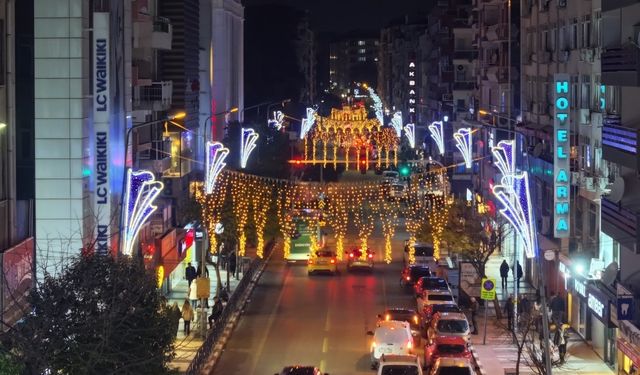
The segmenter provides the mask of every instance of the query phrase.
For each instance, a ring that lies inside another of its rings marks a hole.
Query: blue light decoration
[[[373,106],[375,113],[375,115],[381,125],[385,124],[384,123],[383,110],[383,106],[382,102],[380,98],[371,87],[367,87],[369,94],[373,101]]]
[[[219,174],[226,165],[225,160],[229,153],[229,149],[225,148],[223,144],[219,142],[207,142],[206,148],[205,183],[204,189],[206,194],[210,194],[213,193],[216,181]]]
[[[466,168],[468,169],[472,168],[472,162],[473,164],[472,155],[472,132],[471,128],[461,128],[454,133],[454,138],[456,142],[456,146],[460,151],[464,159]]]
[[[600,108],[602,112],[604,112],[606,105],[606,98],[605,100],[606,89],[605,85],[600,85],[599,91],[600,93]]]
[[[253,128],[242,128],[241,139],[241,168],[246,168],[247,162],[249,157],[252,152],[256,147],[256,143],[258,138],[259,138],[259,134],[255,132]]]
[[[281,111],[274,111],[273,114],[273,119],[269,119],[268,121],[268,125],[274,128],[278,131],[282,129],[284,120],[285,117],[283,112]]]
[[[532,258],[536,256],[537,251],[536,247],[535,230],[533,223],[533,213],[531,203],[528,176],[528,172],[522,172],[516,175],[503,176],[501,180],[501,184],[495,185],[491,190],[503,208],[500,209],[500,213],[509,221],[518,235],[523,242],[525,254],[528,258]],[[508,185],[510,180],[513,185]]]
[[[155,180],[155,176],[150,171],[142,170],[135,172],[128,168],[123,207],[124,214],[123,225],[123,244],[122,253],[128,256],[132,255],[134,244],[140,230],[146,221],[157,208],[153,203],[164,187],[162,182]]]
[[[443,121],[436,121],[431,123],[428,127],[432,138],[435,142],[438,148],[440,155],[444,155],[445,151],[444,135],[443,128]]]
[[[403,128],[402,121],[402,112],[399,111],[394,113],[392,118],[391,121],[391,125],[395,130],[398,138],[401,138],[401,136]]]
[[[411,123],[404,126],[405,135],[407,136],[409,143],[411,148],[415,148],[416,137],[415,136],[415,124]]]
[[[570,158],[570,150],[571,146],[569,133],[570,125],[570,75],[563,73],[554,75],[554,145],[554,238],[568,238],[570,234]]]
[[[516,161],[513,153],[514,147],[514,140],[503,140],[498,142],[498,146],[492,147],[492,152],[494,159],[494,164],[499,170],[505,180],[505,185],[512,186],[513,184],[511,180],[512,176],[516,174],[515,161]]]
[[[303,118],[301,123],[300,138],[300,139],[304,139],[309,131],[311,130],[311,128],[315,122],[315,120],[316,110],[312,108],[307,108],[306,111],[306,118]]]

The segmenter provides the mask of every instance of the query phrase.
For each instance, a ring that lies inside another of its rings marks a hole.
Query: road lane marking
[[[328,339],[326,336],[323,340],[322,349],[322,353],[327,353],[328,351]]]
[[[329,332],[330,326],[330,309],[327,309],[327,313],[325,321],[325,325],[324,328],[325,332]]]
[[[326,365],[326,362],[324,359],[320,361],[320,366],[319,364],[320,372],[323,373],[325,372]]]
[[[252,365],[251,374],[255,374],[258,365],[258,361],[263,351],[268,337],[274,322],[277,315],[276,313],[280,305],[287,285],[286,281],[290,274],[290,268],[285,266],[285,273],[283,281],[281,290],[275,304],[273,305],[273,309],[271,310],[263,336],[260,340],[258,347],[257,353],[253,358]]]

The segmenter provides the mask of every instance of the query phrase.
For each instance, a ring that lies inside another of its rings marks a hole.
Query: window
[[[550,36],[549,31],[545,29],[545,30],[542,31],[542,40],[543,46],[542,46],[544,51],[550,51],[551,45],[550,40]]]
[[[582,75],[581,84],[580,107],[586,109],[590,108],[591,88],[591,77],[588,75]]]
[[[591,34],[592,30],[591,21],[591,16],[589,15],[585,15],[584,20],[582,24],[582,48],[588,48],[592,46]]]
[[[358,50],[359,55],[360,54],[364,54],[366,53],[366,49],[362,48]]]
[[[362,46],[366,45],[366,42],[362,40],[358,41],[358,46]]]
[[[570,48],[574,49],[578,48],[578,22],[577,18],[574,18],[571,26],[571,30],[570,35],[571,33]]]
[[[548,47],[550,51],[556,51],[557,29],[555,27],[551,29],[549,35],[549,45]]]
[[[358,61],[361,62],[366,62],[367,59],[365,58],[367,57],[361,56],[359,58],[358,56]]]

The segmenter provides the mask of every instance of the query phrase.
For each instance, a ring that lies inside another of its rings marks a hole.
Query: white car
[[[411,332],[409,323],[401,321],[380,321],[374,333],[368,332],[373,335],[373,339],[370,350],[371,366],[373,369],[377,368],[382,355],[407,355],[412,354],[413,346],[413,338]]]
[[[418,356],[414,355],[383,355],[380,359],[377,375],[395,375],[399,374],[406,375],[423,375],[421,365]]]
[[[434,256],[434,249],[432,244],[417,242],[413,244],[414,256],[414,260],[412,264],[410,261],[410,252],[411,248],[407,245],[405,246],[403,254],[403,260],[405,265],[413,264],[426,266],[430,268],[434,272],[436,271],[438,265],[436,260]]]
[[[388,170],[389,171],[384,171],[382,174],[383,181],[386,182],[393,183],[397,181],[398,181],[399,175],[400,174],[396,171],[392,171]]]
[[[441,336],[460,337],[465,340],[468,344],[470,340],[470,328],[466,316],[462,313],[438,313],[431,321],[427,329],[427,337],[430,342],[435,341],[435,337]]]
[[[389,199],[392,200],[405,200],[407,197],[407,189],[405,185],[401,183],[393,182],[390,186],[389,195]]]
[[[476,366],[473,366],[470,360],[465,358],[452,358],[442,357],[437,359],[430,371],[429,375],[475,375],[477,374],[475,370]]]

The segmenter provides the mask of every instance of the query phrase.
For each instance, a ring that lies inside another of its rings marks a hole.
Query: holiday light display
[[[515,164],[515,158],[513,153],[514,145],[514,141],[510,140],[503,140],[498,143],[498,145],[492,148],[492,152],[494,159],[494,164],[499,170],[505,180],[504,184],[507,186],[513,186],[512,176],[516,173]]]
[[[260,182],[255,178],[255,183],[251,186],[253,198],[252,201],[252,207],[254,216],[254,220],[256,237],[256,254],[259,258],[263,258],[264,246],[265,243],[264,238],[264,232],[267,221],[267,217],[271,202],[272,194],[272,190],[271,186]]]
[[[238,236],[238,256],[244,256],[246,249],[246,226],[248,218],[251,197],[250,192],[254,190],[250,189],[251,180],[247,178],[242,178],[242,176],[238,174],[232,174],[231,187],[232,207],[234,215],[236,219],[236,228]]]
[[[128,256],[132,255],[135,242],[140,230],[146,221],[157,208],[153,203],[163,188],[163,183],[155,180],[155,176],[151,172],[144,170],[134,172],[130,168],[127,172],[124,201],[123,206],[124,215],[123,224],[123,246],[122,253]]]
[[[206,151],[205,172],[206,173],[205,180],[205,194],[210,194],[213,192],[217,178],[222,170],[226,166],[225,159],[229,153],[229,149],[225,148],[223,144],[218,142],[207,142],[206,147],[207,153]]]
[[[282,129],[285,116],[282,111],[274,111],[273,114],[273,119],[269,119],[268,121],[268,125],[274,128],[278,131]]]
[[[381,125],[384,124],[383,107],[383,106],[382,102],[380,98],[371,87],[367,87],[369,94],[373,101],[373,106],[375,114],[375,115],[377,119]]]
[[[240,165],[242,169],[246,168],[247,162],[249,157],[252,152],[256,147],[256,143],[259,136],[252,128],[241,128],[241,146],[240,150],[241,156],[241,161]]]
[[[411,148],[415,148],[416,139],[415,130],[415,124],[410,124],[404,125],[404,128],[405,134],[409,142],[409,144]]]
[[[311,129],[315,122],[316,118],[316,113],[315,109],[311,108],[307,108],[306,111],[306,117],[302,119],[301,126],[300,135],[300,139],[305,139],[307,134]]]
[[[403,127],[402,122],[403,124],[402,117],[402,112],[395,112],[391,120],[391,125],[396,132],[397,138],[401,138]]]
[[[466,168],[472,168],[473,159],[472,150],[472,132],[470,128],[461,128],[454,134],[454,138],[456,142],[456,146],[460,151],[464,159]]]
[[[445,151],[443,123],[442,121],[433,121],[428,127],[432,138],[435,142],[438,148],[440,155],[444,155]]]

